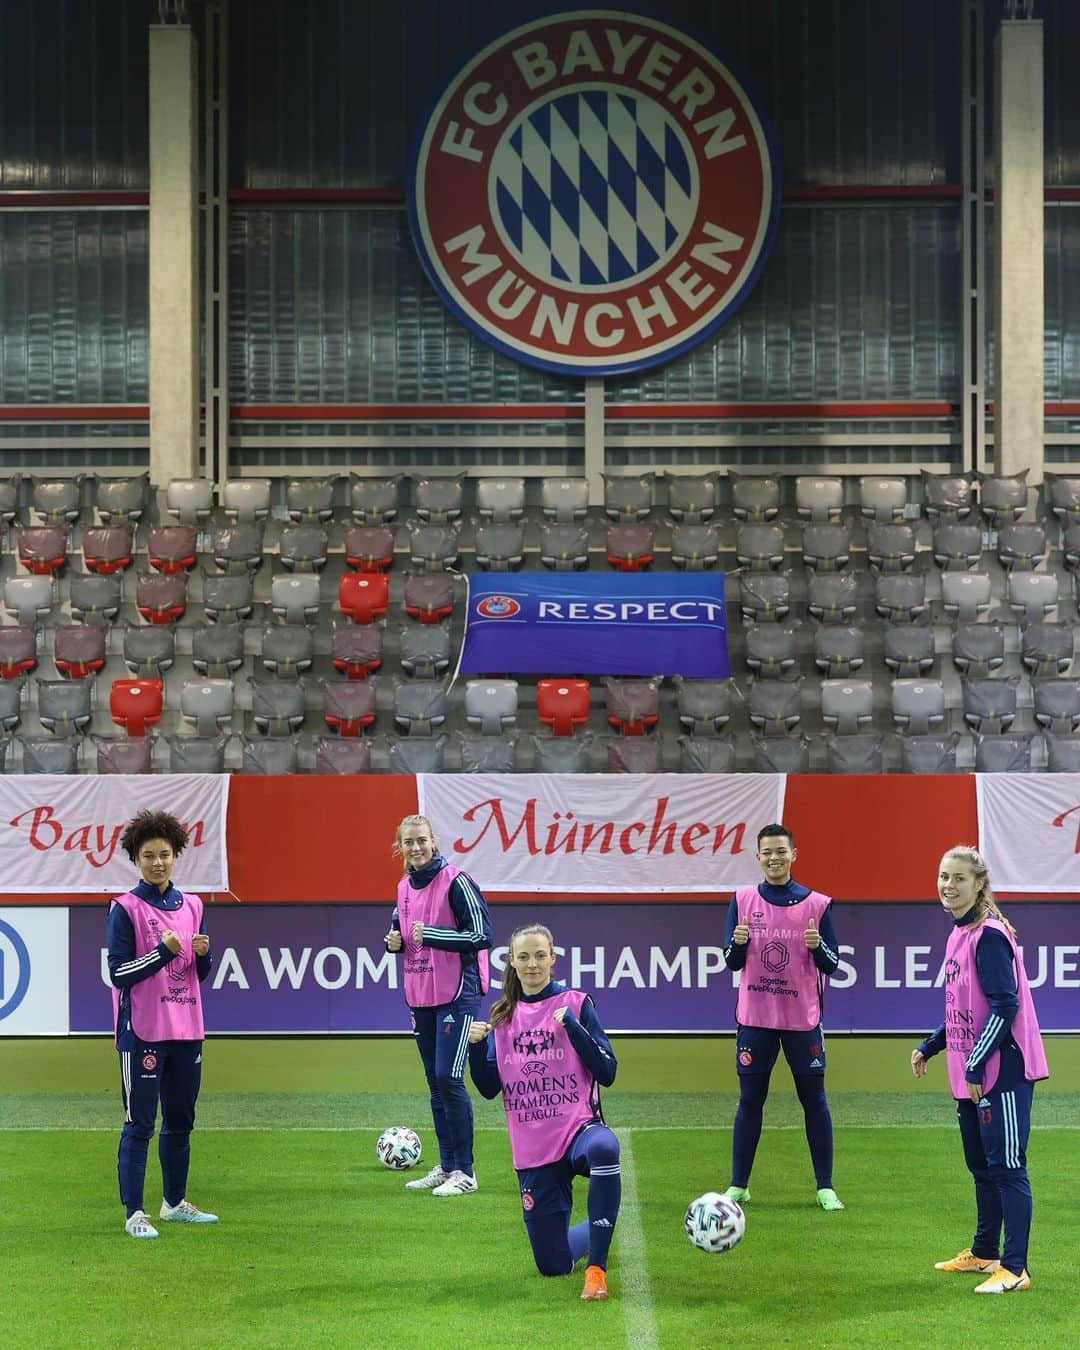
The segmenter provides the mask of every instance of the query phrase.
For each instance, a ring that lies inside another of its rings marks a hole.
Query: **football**
[[[729,1251],[742,1239],[745,1229],[745,1217],[742,1208],[733,1200],[724,1194],[709,1192],[692,1201],[687,1209],[685,1217],[685,1231],[691,1243],[703,1251],[714,1254]]]
[[[422,1152],[421,1138],[409,1127],[398,1125],[387,1128],[379,1137],[376,1147],[377,1156],[385,1167],[395,1170],[405,1170],[415,1165],[420,1159]]]

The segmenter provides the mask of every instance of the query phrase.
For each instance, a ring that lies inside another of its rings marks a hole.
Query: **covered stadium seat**
[[[864,476],[859,478],[859,505],[862,516],[880,524],[903,521],[907,502],[907,482],[903,477]]]
[[[75,574],[69,578],[69,604],[72,615],[89,623],[111,622],[117,618],[122,604],[122,581],[119,575],[108,576]],[[35,582],[45,581],[45,578],[33,578]]]
[[[33,627],[21,626],[0,627],[0,677],[4,680],[17,679],[32,672],[38,666],[37,633]]]
[[[58,739],[26,736],[19,738],[22,749],[22,773],[29,775],[53,774],[60,775],[78,774],[81,740],[74,737]]]
[[[408,522],[409,550],[411,566],[425,572],[440,572],[457,565],[459,557],[458,532],[456,524],[427,522],[416,520]]]
[[[798,634],[796,628],[773,624],[755,624],[745,630],[746,649],[745,664],[756,678],[783,679],[798,669],[799,657]]]
[[[637,474],[603,474],[604,492],[604,513],[609,520],[623,522],[644,521],[651,512],[653,503],[653,487],[656,475],[652,472]]]
[[[936,565],[944,571],[971,571],[979,565],[982,552],[982,530],[979,524],[943,519],[934,530],[932,553]]]
[[[924,735],[945,728],[946,708],[944,686],[940,680],[917,678],[895,679],[892,684],[892,717],[898,728],[913,735]]]
[[[1080,477],[1046,473],[1044,479],[1047,506],[1049,513],[1063,526],[1080,522]]]
[[[9,527],[18,520],[21,500],[21,486],[23,475],[15,473],[0,477],[0,526]]]
[[[461,732],[456,732],[454,738],[457,743],[462,773],[512,773],[517,771],[517,756],[518,736],[513,732],[501,735],[489,735]]]
[[[537,717],[541,725],[547,726],[555,737],[572,736],[578,727],[587,725],[590,709],[590,687],[588,681],[582,679],[550,678],[539,680],[537,684]]]
[[[202,678],[184,681],[181,690],[179,707],[182,718],[194,725],[196,736],[211,737],[230,726],[234,710],[235,694],[232,680],[225,678]]]
[[[424,523],[445,523],[457,521],[461,518],[464,502],[465,473],[435,476],[422,475],[414,477],[414,510],[418,518]]]
[[[242,736],[242,759],[241,772],[247,774],[289,775],[297,773],[299,766],[298,748],[294,738],[281,736],[273,739],[255,740]]]
[[[153,752],[155,737],[147,735],[140,737],[113,737],[95,736],[97,772],[103,774],[149,774],[153,772]]]
[[[381,647],[382,635],[380,624],[359,625],[344,624],[335,628],[331,641],[331,665],[348,679],[361,679],[379,669],[382,663]]]
[[[656,680],[604,678],[603,683],[605,690],[607,723],[624,736],[642,736],[656,726],[659,716],[659,684]]]
[[[257,522],[246,522],[213,527],[210,538],[210,553],[216,566],[224,572],[234,573],[241,569],[253,572],[261,568],[264,558],[264,526]]]
[[[891,573],[908,571],[914,564],[916,553],[915,533],[911,526],[900,523],[874,523],[868,528],[867,557],[869,565],[874,571]]]
[[[758,736],[752,737],[754,748],[754,770],[759,773],[805,773],[810,771],[810,748],[808,739],[801,735]]]
[[[452,615],[454,606],[454,584],[451,576],[435,574],[411,574],[406,576],[404,586],[404,607],[407,614],[414,619],[426,624],[438,623]]]
[[[363,738],[348,738],[344,740],[330,737],[325,737],[318,740],[315,747],[314,772],[322,774],[370,774],[372,766],[370,741]]]
[[[739,598],[741,614],[744,620],[758,623],[782,621],[790,612],[791,591],[789,574],[785,571],[780,573],[742,573],[739,579]]]
[[[929,617],[926,595],[925,577],[921,574],[882,574],[876,579],[875,592],[875,607],[878,614],[892,623],[921,623]]]
[[[946,615],[958,622],[972,622],[989,611],[992,591],[990,576],[983,572],[966,573],[946,573],[941,578],[943,608]]]
[[[797,727],[801,719],[801,678],[791,682],[754,680],[751,684],[748,699],[748,709],[751,726],[767,736],[785,736]]]
[[[73,679],[83,679],[98,673],[104,668],[106,660],[106,637],[104,628],[81,624],[58,626],[53,633],[53,659],[57,670],[62,677]]]
[[[761,523],[771,521],[778,515],[780,507],[780,485],[778,479],[770,476],[745,475],[729,472],[728,477],[732,487],[732,513],[737,521]]]
[[[67,478],[45,478],[31,477],[31,506],[45,524],[69,526],[80,520],[82,504],[82,485],[86,475],[79,473]]]
[[[515,726],[518,707],[518,683],[514,679],[471,679],[465,684],[464,711],[468,725],[484,734],[498,735]]]
[[[1040,524],[1016,524],[1003,525],[997,533],[997,553],[1000,564],[1006,569],[1031,570],[1047,560],[1049,550],[1045,527]]]
[[[261,637],[260,660],[264,669],[283,679],[295,679],[311,670],[314,660],[314,634],[306,625],[286,624],[269,626],[263,629]]]
[[[347,529],[345,536],[345,560],[348,567],[361,572],[383,572],[389,570],[393,563],[395,543],[393,530],[385,524],[354,525]]]
[[[427,737],[389,737],[387,741],[389,754],[389,768],[391,773],[406,774],[440,773],[445,769],[445,749],[448,739],[446,735]]]
[[[407,681],[395,680],[393,701],[395,725],[400,732],[409,736],[429,737],[444,723],[448,710],[447,690],[441,681]]]
[[[1000,734],[1008,731],[1016,716],[1018,700],[1017,695],[1018,677],[1011,676],[1003,678],[976,678],[966,679],[962,682],[964,722],[978,733]]]
[[[1064,623],[1037,623],[1029,623],[1023,630],[1021,640],[1021,660],[1025,669],[1033,675],[1042,677],[1067,674],[1072,666],[1074,639],[1074,630],[1072,625]]]
[[[312,573],[286,574],[273,576],[271,583],[271,612],[281,624],[304,624],[316,622],[319,614],[319,578]],[[342,578],[342,583],[367,580],[376,579],[359,577],[354,573]]]
[[[980,773],[1029,773],[1031,769],[1031,736],[1026,734],[975,736],[975,772]]]
[[[754,523],[739,525],[736,530],[735,549],[736,560],[739,566],[755,572],[780,570],[784,562],[784,531],[779,525]]]
[[[940,475],[923,469],[921,473],[924,514],[934,522],[947,519],[962,520],[971,514],[974,504],[974,493],[971,479],[965,475]]]
[[[150,530],[147,543],[148,560],[151,567],[157,571],[168,574],[193,570],[197,560],[197,537],[195,527],[186,525],[157,526]]]
[[[203,573],[203,610],[207,619],[216,623],[234,623],[251,619],[254,608],[254,586],[250,574],[219,576]]]
[[[249,675],[248,680],[251,691],[251,717],[253,725],[263,735],[279,737],[286,736],[298,731],[303,727],[305,716],[305,695],[302,681],[261,680]]]
[[[865,637],[862,629],[856,626],[820,625],[814,634],[814,664],[825,678],[845,678],[858,672],[864,664]]]
[[[386,614],[389,602],[389,581],[384,573],[344,573],[339,580],[338,597],[340,609],[356,624],[371,624]]]
[[[809,577],[807,609],[810,615],[823,623],[849,625],[856,616],[858,608],[857,581],[853,574],[841,572],[837,573],[814,573]]]
[[[544,566],[555,571],[578,571],[588,568],[589,537],[585,527],[578,523],[552,522],[542,525],[540,536],[540,559]]]
[[[1080,520],[1070,520],[1064,529],[1062,541],[1062,562],[1066,570],[1075,574],[1080,570]]]
[[[493,477],[478,479],[476,485],[476,503],[479,516],[493,523],[509,523],[519,520],[524,512],[526,501],[525,483],[523,477]]]
[[[608,737],[606,747],[606,773],[656,774],[662,772],[662,737],[658,735],[643,739],[628,739],[622,736]]]
[[[586,479],[574,477],[544,477],[541,481],[541,507],[543,515],[553,522],[564,524],[579,522],[585,518],[589,502],[589,487]]]
[[[210,479],[201,478],[171,479],[166,488],[166,511],[180,524],[205,528],[213,509],[213,484]]]
[[[20,725],[22,714],[22,682],[10,681],[12,682],[0,682],[0,728],[5,732],[13,731]]]
[[[609,565],[621,572],[637,572],[647,569],[654,562],[655,529],[651,524],[644,522],[623,522],[608,526],[606,530],[606,555]]]
[[[140,521],[145,510],[149,487],[149,473],[128,477],[98,478],[95,495],[95,506],[99,519],[106,524],[124,524],[135,525]]]
[[[825,737],[828,772],[835,774],[879,774],[885,771],[882,736],[873,732],[851,735],[830,735]]]
[[[451,660],[451,630],[449,624],[432,625],[409,623],[399,632],[399,661],[402,667],[410,676],[425,679],[436,679],[447,671]]]
[[[873,721],[873,680],[827,679],[821,682],[821,714],[823,723],[834,730],[838,736],[855,735],[869,728]]]
[[[679,771],[686,773],[731,773],[736,771],[736,759],[734,742],[729,737],[704,737],[683,736],[679,738],[680,752]]]
[[[199,625],[192,630],[191,641],[191,659],[194,670],[201,676],[218,679],[228,679],[243,666],[245,658],[245,630],[242,624],[216,624]]]
[[[398,510],[398,478],[370,478],[351,474],[349,493],[350,507],[354,521],[363,524],[381,523],[394,520]]]
[[[802,555],[804,564],[813,570],[822,572],[843,570],[850,562],[851,552],[850,526],[840,523],[809,524],[803,530]]]
[[[669,473],[666,479],[668,494],[668,512],[675,521],[689,525],[699,525],[709,522],[715,514],[717,506],[717,486],[719,474],[715,471],[697,475]]]
[[[796,513],[800,518],[819,523],[839,520],[843,506],[844,484],[841,478],[822,478],[807,476],[797,476],[795,482],[795,497]]]
[[[225,514],[229,519],[238,523],[251,523],[265,520],[269,516],[271,504],[271,480],[262,478],[232,479],[225,484],[222,500]]]
[[[986,677],[1003,666],[1005,658],[1005,637],[1003,629],[996,623],[959,624],[952,635],[952,654],[953,664],[962,674],[978,677]]]
[[[1080,730],[1080,680],[1047,678],[1033,680],[1034,706],[1034,721],[1043,730],[1058,735],[1068,735]]]
[[[124,630],[122,651],[123,661],[133,676],[142,679],[160,679],[175,663],[175,630],[170,626],[145,626],[128,625]]]
[[[699,571],[710,570],[719,564],[720,537],[718,528],[712,524],[687,522],[674,525],[671,536],[671,561],[674,566],[687,571]]]
[[[922,627],[910,625],[887,625],[883,632],[882,647],[884,664],[893,675],[903,678],[913,678],[929,675],[935,664],[935,644],[933,630],[928,626]]]
[[[331,732],[343,737],[356,737],[362,735],[366,729],[374,725],[376,717],[376,696],[373,682],[369,680],[361,681],[337,680],[322,682],[323,692],[322,717]]]
[[[532,740],[534,758],[533,771],[539,773],[586,773],[592,771],[591,750],[594,738],[591,732],[587,731],[577,736],[549,736],[534,733]]]
[[[230,738],[226,736],[199,737],[195,736],[174,736],[168,738],[169,754],[169,772],[174,774],[187,773],[224,773],[226,749]]]
[[[142,736],[146,734],[146,727],[160,721],[163,710],[163,681],[159,679],[134,679],[130,680],[113,680],[110,693],[110,714],[114,722],[125,730],[129,736]]]
[[[1020,519],[1027,507],[1028,491],[1026,481],[1029,472],[1025,469],[1019,473],[1010,475],[997,475],[979,474],[979,511],[991,529],[999,529]]]
[[[474,540],[475,560],[478,567],[488,571],[505,572],[520,570],[525,560],[524,527],[519,523],[479,522],[476,527]]]
[[[93,681],[89,679],[79,681],[37,679],[37,713],[39,722],[48,730],[58,736],[69,736],[84,732],[88,727],[92,717],[92,703]]]
[[[82,546],[84,565],[88,571],[104,575],[127,569],[132,562],[133,542],[130,528],[124,525],[94,527],[83,531]]]
[[[293,478],[287,482],[285,492],[286,508],[290,519],[297,523],[326,525],[332,518],[334,494],[338,475],[327,477],[313,477]]]
[[[1041,622],[1056,612],[1059,596],[1058,578],[1055,574],[1026,571],[1013,571],[1008,574],[1006,586],[1006,597],[1010,606],[1023,622]]]
[[[175,622],[183,616],[186,610],[186,573],[181,572],[173,574],[140,574],[137,581],[136,594],[136,607],[141,616],[151,624],[166,624]]]
[[[18,533],[18,555],[20,564],[34,575],[54,575],[66,565],[68,536],[65,528],[58,525],[43,526],[23,526]]]
[[[282,566],[290,572],[305,573],[318,573],[327,565],[329,550],[329,539],[326,530],[317,524],[294,524],[282,530],[279,541],[279,559]]]
[[[1080,773],[1080,737],[1075,738],[1067,736],[1046,735],[1047,771],[1053,773]]]
[[[923,735],[904,735],[899,737],[902,771],[908,773],[928,773],[939,774],[956,772],[956,750],[960,737],[957,732],[943,733]]]

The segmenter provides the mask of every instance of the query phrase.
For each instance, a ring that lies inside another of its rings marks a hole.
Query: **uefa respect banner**
[[[1080,777],[1074,774],[977,774],[976,785],[980,848],[987,861],[995,891],[1041,894],[1080,892]]]
[[[0,893],[51,894],[76,893],[124,894],[135,879],[131,862],[119,847],[125,823],[141,809],[167,811],[178,817],[189,830],[189,845],[176,865],[175,880],[183,890],[227,891],[226,820],[230,779],[228,775],[33,775],[0,777]]]
[[[782,819],[786,779],[785,775],[607,775],[599,792],[596,775],[455,775],[418,775],[418,809],[435,822],[442,853],[475,876],[485,890],[514,893],[716,893],[761,880],[756,858],[756,835],[763,826]]]
[[[496,671],[550,675],[673,676],[721,679],[729,677],[723,573],[707,572],[691,574],[594,574],[578,573],[473,575],[469,577],[465,635],[458,670],[469,674]]]

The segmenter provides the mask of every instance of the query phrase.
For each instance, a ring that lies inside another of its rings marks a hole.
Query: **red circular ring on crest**
[[[515,617],[522,610],[519,602],[511,597],[491,595],[486,597],[477,604],[476,610],[481,617],[491,619],[503,619]]]

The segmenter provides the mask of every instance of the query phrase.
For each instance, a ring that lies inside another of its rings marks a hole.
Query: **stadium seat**
[[[44,526],[23,526],[18,533],[18,555],[20,564],[34,575],[54,575],[66,566],[68,536],[65,528],[58,525]]]
[[[543,515],[556,523],[568,524],[584,520],[588,508],[589,490],[587,481],[583,478],[561,477],[546,477],[541,480],[541,507]]]
[[[389,570],[393,563],[395,542],[393,530],[384,524],[370,525],[354,525],[347,529],[345,536],[345,562],[351,568],[360,572],[383,572]]]
[[[621,572],[637,572],[647,569],[654,562],[655,527],[645,522],[624,522],[608,526],[606,530],[606,555],[609,565]]]
[[[524,512],[526,501],[525,483],[522,477],[495,477],[478,479],[476,485],[476,503],[479,516],[488,522],[498,524],[511,523],[520,519]]]
[[[1075,574],[1080,570],[1080,520],[1070,520],[1064,529],[1062,541],[1062,561],[1065,569]]]
[[[1003,629],[996,623],[959,624],[952,636],[952,658],[954,666],[964,675],[976,677],[987,677],[1003,666],[1005,658],[1005,637]]]
[[[454,738],[457,743],[462,773],[512,773],[517,771],[517,754],[518,738],[516,732],[497,736],[456,732]]]
[[[112,622],[118,617],[122,602],[122,583],[119,575],[108,576],[75,574],[69,578],[69,606],[73,616],[91,623]],[[34,578],[34,582],[44,582],[46,578]]]
[[[417,516],[422,522],[444,524],[457,521],[461,518],[464,502],[464,487],[466,475],[462,473],[443,476],[414,476],[414,509]]]
[[[977,523],[966,523],[945,519],[935,527],[933,541],[933,557],[936,564],[942,571],[971,571],[979,565],[982,552],[982,529]]]
[[[525,559],[524,527],[518,523],[477,522],[474,539],[475,561],[481,569],[498,572],[516,571],[523,566]]]
[[[799,657],[798,635],[795,628],[766,623],[753,625],[745,630],[745,665],[757,678],[776,679],[784,678],[798,669]]]
[[[352,473],[349,488],[350,508],[354,521],[361,524],[377,524],[395,520],[398,509],[398,478],[365,478]]]
[[[359,625],[344,624],[334,629],[331,648],[331,663],[334,669],[345,675],[349,679],[361,679],[379,669],[382,663],[381,648],[381,627],[376,624]]]
[[[1031,769],[1031,737],[1026,734],[975,736],[975,772],[980,773],[1029,773]]]
[[[810,757],[809,742],[804,735],[763,736],[752,737],[754,748],[755,771],[759,773],[805,773],[810,771]]]
[[[98,673],[104,668],[106,660],[106,638],[104,628],[79,624],[56,626],[53,637],[53,659],[58,672],[63,677],[71,679],[83,679]]]
[[[281,574],[272,578],[270,606],[272,613],[281,624],[304,624],[317,622],[319,612],[319,578],[313,573]],[[342,589],[346,582],[374,582],[375,577],[363,577],[356,574],[349,574],[341,578]]]
[[[659,715],[659,683],[653,680],[604,678],[603,683],[605,691],[607,722],[623,736],[641,736],[656,726]]]
[[[922,735],[903,735],[898,738],[900,749],[902,771],[907,773],[928,774],[956,773],[956,748],[961,737],[955,732]]]
[[[194,670],[203,677],[217,679],[228,679],[243,666],[245,658],[245,630],[242,624],[224,624],[216,623],[199,625],[192,630],[191,645],[191,660]],[[274,633],[286,630],[273,629]]]
[[[207,619],[216,623],[234,623],[251,619],[254,607],[254,589],[252,577],[248,574],[219,576],[203,573],[203,610]]]
[[[594,737],[587,731],[578,736],[547,736],[535,733],[532,738],[534,757],[533,771],[537,773],[586,773],[591,771],[591,749]]]
[[[999,529],[997,539],[997,553],[1000,564],[1006,569],[1031,570],[1047,560],[1049,550],[1045,528],[1040,524],[1006,524]]]
[[[218,526],[212,529],[210,539],[210,553],[216,566],[226,573],[234,573],[242,569],[253,572],[261,568],[264,558],[264,526],[260,523],[249,522],[238,524]]]
[[[230,727],[234,710],[235,694],[232,680],[224,678],[204,678],[197,680],[185,680],[181,688],[179,708],[182,719],[194,725],[196,737],[211,737]]]
[[[484,734],[497,735],[515,726],[518,707],[518,682],[511,679],[478,679],[469,681],[465,684],[464,711],[467,724]]]
[[[772,520],[778,515],[780,507],[780,482],[774,477],[745,475],[729,472],[728,477],[732,487],[732,512],[736,520],[753,523],[764,523]]]
[[[163,710],[163,681],[159,679],[135,679],[131,680],[113,680],[110,693],[110,714],[114,722],[125,730],[129,736],[142,736],[146,734],[146,727],[160,721]]]
[[[299,761],[297,745],[291,737],[280,736],[274,739],[255,740],[242,736],[242,773],[280,775],[294,774],[298,771]]]
[[[137,579],[136,596],[136,607],[140,615],[151,624],[166,624],[175,622],[184,615],[186,608],[186,574],[182,572],[174,574],[140,574]]]
[[[9,527],[18,521],[20,506],[22,474],[5,474],[0,480],[0,526]]]
[[[875,572],[895,573],[908,571],[914,564],[916,552],[915,533],[911,526],[904,524],[873,523],[868,529],[867,556],[869,565]]]
[[[9,755],[12,749],[12,740],[0,738],[0,774],[8,772],[10,762]]]
[[[94,736],[97,772],[103,774],[149,774],[153,772],[153,752],[155,737],[147,736],[133,738]]]
[[[945,728],[946,710],[944,686],[940,680],[916,678],[901,678],[892,681],[892,717],[896,726],[906,733],[913,735],[926,735]]]
[[[456,566],[459,558],[458,533],[456,525],[448,523],[409,521],[408,526],[410,563],[414,568],[431,573],[443,571]]]
[[[1058,735],[1067,735],[1080,730],[1080,680],[1047,678],[1033,680],[1034,706],[1034,721],[1043,730]]]
[[[19,625],[10,627],[0,627],[0,677],[4,680],[18,679],[32,672],[38,666],[37,635],[36,630],[31,627]]]
[[[893,675],[902,678],[913,678],[929,675],[934,666],[935,654],[934,634],[930,627],[922,627],[907,625],[889,625],[884,628],[882,643],[884,664]]]
[[[1080,773],[1080,737],[1076,738],[1048,734],[1045,739],[1047,756],[1047,771],[1054,773]]]
[[[145,626],[127,625],[123,635],[122,656],[125,664],[133,676],[140,679],[161,679],[174,663],[175,655],[175,632],[172,626]]]
[[[333,499],[338,476],[293,478],[287,482],[285,491],[286,507],[290,519],[296,523],[324,525],[333,518]]]
[[[302,729],[305,718],[305,696],[302,682],[277,680],[263,681],[249,675],[248,680],[251,691],[251,716],[253,725],[263,735],[275,737],[287,736]]]
[[[963,520],[972,512],[974,497],[971,479],[964,475],[941,475],[929,472],[924,469],[921,473],[923,493],[923,509],[926,516],[936,524],[940,520]]]
[[[962,681],[963,699],[963,712],[965,724],[980,733],[1000,734],[1009,730],[1017,712],[1017,693],[1018,677],[1011,676],[1003,678],[966,679]]]
[[[22,773],[29,775],[54,774],[59,775],[72,775],[79,773],[79,754],[82,741],[74,737],[60,739],[33,737],[20,737],[22,751]]]
[[[865,640],[863,630],[855,626],[822,625],[816,629],[814,637],[814,664],[825,678],[846,678],[858,672],[864,664],[864,652]]]
[[[451,630],[449,624],[431,625],[410,623],[399,631],[399,661],[403,669],[412,677],[426,679],[436,679],[448,670],[451,658]]]
[[[778,571],[784,564],[784,534],[781,526],[769,524],[743,524],[736,528],[735,550],[736,560],[739,566],[753,572]]]
[[[141,520],[146,504],[149,486],[149,475],[145,473],[131,477],[98,478],[95,496],[95,507],[99,518],[105,525],[122,524],[135,525]]]
[[[921,574],[882,574],[876,579],[875,592],[875,607],[878,615],[895,624],[904,623],[919,624],[929,617],[926,595],[925,577]]]
[[[439,681],[404,681],[396,680],[394,690],[394,724],[400,732],[409,736],[430,737],[444,722],[449,709],[445,685]]]
[[[879,774],[885,771],[882,736],[872,733],[845,736],[833,735],[824,737],[828,772],[835,774]]]
[[[376,717],[376,695],[373,681],[360,681],[338,680],[322,682],[323,694],[322,717],[330,731],[342,737],[357,737],[374,724]]]
[[[326,565],[328,560],[329,542],[327,531],[318,525],[296,524],[282,529],[279,541],[279,559],[282,566],[290,572],[303,573],[319,573]]]
[[[590,709],[590,686],[587,680],[551,678],[539,680],[537,684],[537,716],[540,723],[549,728],[555,737],[565,737],[574,735],[576,728],[587,725]]]
[[[42,726],[55,735],[65,737],[84,732],[92,719],[92,703],[93,681],[89,679],[80,681],[37,679],[37,715]]]
[[[169,754],[169,772],[174,774],[189,773],[224,773],[226,749],[230,738],[226,736],[203,737],[185,736],[173,736],[168,738]]]
[[[268,626],[262,630],[260,649],[260,660],[264,669],[281,679],[295,679],[312,669],[314,658],[314,635],[310,628],[304,625],[287,624]]]
[[[861,515],[879,524],[903,521],[907,502],[907,481],[901,477],[864,476],[859,478],[859,503]]]
[[[132,561],[133,541],[130,528],[122,525],[93,527],[84,531],[82,538],[83,563],[88,571],[104,575],[128,569]]]
[[[855,618],[858,610],[856,577],[849,573],[814,573],[809,577],[808,596],[808,613],[822,623],[850,625]],[[892,580],[900,578],[880,578]]]
[[[271,482],[268,478],[232,479],[225,484],[222,500],[225,515],[232,521],[245,524],[263,521],[269,516],[271,504]]]
[[[720,535],[716,526],[705,523],[679,523],[674,526],[671,536],[671,561],[674,566],[687,571],[701,571],[713,569],[719,563]]]
[[[736,771],[735,743],[729,738],[680,736],[679,740],[680,750],[679,771],[686,773],[732,773]]]
[[[719,734],[729,723],[731,714],[731,696],[732,684],[731,680],[686,679],[677,675],[674,679],[678,714],[681,725],[694,737]]]
[[[957,622],[972,622],[989,611],[991,602],[991,579],[985,572],[947,573],[941,577],[943,608],[946,615]]]
[[[69,478],[49,479],[31,477],[31,507],[46,525],[70,526],[79,520],[81,512],[82,486],[85,474],[78,473]]]
[[[409,616],[425,624],[438,623],[452,615],[454,604],[454,584],[451,576],[435,574],[408,574],[404,583],[404,609]]]
[[[371,742],[363,738],[340,739],[327,737],[318,739],[315,747],[314,772],[322,774],[366,774],[371,772]]]
[[[853,736],[869,728],[873,721],[873,680],[828,679],[821,682],[821,714],[824,725],[830,728],[839,736]]]
[[[428,737],[394,737],[388,738],[390,772],[401,774],[418,774],[443,772],[445,765],[445,748],[448,738],[444,735]]]
[[[171,479],[166,488],[166,512],[180,524],[202,528],[206,526],[213,509],[213,483],[206,478]]]
[[[1017,474],[1004,476],[979,474],[979,511],[991,529],[999,529],[1008,524],[1019,520],[1026,510],[1028,493],[1026,482],[1028,469]]]
[[[757,623],[782,621],[790,612],[790,577],[785,573],[743,573],[739,579],[739,598],[741,615],[744,620]]]
[[[155,527],[149,531],[147,548],[149,565],[155,570],[167,574],[193,570],[197,560],[196,530],[192,526],[182,525]]]
[[[644,521],[652,511],[655,473],[648,472],[640,474],[603,474],[604,492],[604,512],[609,520],[623,522]]]
[[[340,609],[356,624],[371,624],[386,614],[389,602],[389,581],[384,573],[345,573],[340,577],[338,595]],[[299,577],[290,580],[301,581]],[[316,594],[316,616],[317,612],[317,598]]]
[[[607,738],[606,755],[606,773],[656,774],[662,772],[662,742],[659,734],[647,739],[628,740],[620,736]]]
[[[1053,574],[1024,571],[1012,571],[1007,575],[1006,597],[1009,604],[1023,622],[1041,622],[1056,612],[1059,595],[1058,577]]]
[[[541,528],[540,541],[540,558],[543,565],[554,571],[578,571],[588,568],[588,557],[589,543],[587,531],[582,525],[574,523],[553,522],[544,524]]]
[[[19,681],[0,682],[0,730],[7,732],[13,731],[20,725],[22,714],[22,692],[23,682]]]
[[[717,506],[717,492],[718,472],[712,471],[699,475],[667,474],[668,502],[668,512],[675,521],[687,525],[701,525],[710,521],[715,514]]]
[[[1023,630],[1021,641],[1021,661],[1026,671],[1037,676],[1067,675],[1073,660],[1074,631],[1072,625],[1063,623],[1037,623],[1029,623]]]
[[[804,564],[815,571],[826,572],[842,570],[849,564],[851,555],[850,528],[845,523],[808,524],[803,530],[802,555]]]
[[[751,726],[770,737],[785,736],[797,727],[801,719],[801,678],[791,682],[754,680],[750,685],[748,701],[749,718]]]
[[[1046,473],[1044,481],[1047,505],[1050,514],[1063,526],[1080,523],[1080,477],[1068,476]]]
[[[841,478],[818,478],[807,476],[797,476],[795,482],[795,494],[796,514],[802,519],[820,523],[839,520],[843,506],[844,486]]]

